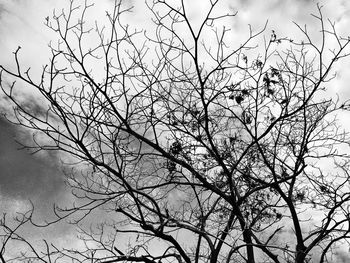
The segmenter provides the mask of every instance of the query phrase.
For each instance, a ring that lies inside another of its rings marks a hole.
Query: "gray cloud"
[[[2,13],[4,12],[4,8],[2,4],[0,2],[0,20],[2,16]]]
[[[27,135],[19,130],[19,128],[9,123],[4,119],[0,117],[0,195],[8,197],[23,199],[30,199],[45,198],[44,200],[50,201],[62,191],[63,184],[63,176],[59,170],[57,162],[52,155],[48,155],[47,159],[31,154],[26,150],[19,150],[20,146],[15,140],[24,140]]]
[[[343,263],[348,263],[350,259],[350,256],[348,251],[340,250],[339,250],[335,253],[336,261],[334,262]]]

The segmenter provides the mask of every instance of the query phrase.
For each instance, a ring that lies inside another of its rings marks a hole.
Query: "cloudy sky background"
[[[53,201],[63,203],[70,200],[69,191],[65,186],[58,156],[53,154],[46,154],[32,155],[26,150],[18,150],[19,146],[15,140],[26,141],[30,140],[30,136],[19,127],[9,124],[4,118],[0,117],[0,211],[11,213],[25,209],[28,204],[28,199],[32,200],[36,207],[37,218],[44,218],[50,215]],[[33,72],[40,69],[42,65],[48,62],[49,52],[47,45],[54,37],[52,33],[44,24],[46,16],[51,15],[54,8],[59,10],[68,6],[68,1],[60,0],[0,0],[0,64],[10,67],[14,66],[12,53],[19,45],[22,47],[20,56],[25,66],[33,68]],[[292,21],[296,22],[302,25],[308,24],[310,32],[317,32],[319,25],[309,14],[317,12],[316,1],[310,0],[227,0],[221,7],[237,11],[238,13],[232,25],[234,35],[232,39],[238,43],[247,35],[247,25],[251,24],[256,29],[261,28],[265,22],[269,20],[266,36],[269,37],[272,28],[280,36],[291,36],[296,35],[297,30]],[[334,0],[330,1],[317,1],[324,6],[323,11],[325,16],[336,22],[339,33],[344,36],[350,35],[350,1]],[[343,98],[350,98],[350,90],[347,84],[350,80],[349,68],[350,64],[349,59],[338,66],[339,73],[333,84],[332,90],[337,93]],[[132,25],[143,26],[150,23],[150,12],[146,9],[142,0],[127,1],[135,6],[134,13],[129,15],[127,22]],[[204,0],[197,0],[188,2],[188,9],[193,20],[198,22],[205,8]],[[111,7],[112,2],[107,0],[97,0],[92,19],[104,18],[104,11]],[[61,228],[56,228],[55,235],[64,239],[71,234],[70,227]],[[0,109],[4,112],[8,111],[10,105],[2,98],[0,98]],[[42,238],[44,234],[36,232],[37,236]],[[346,116],[340,116],[345,124]]]

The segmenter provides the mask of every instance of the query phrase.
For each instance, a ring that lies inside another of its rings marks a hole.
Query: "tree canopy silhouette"
[[[278,31],[265,32],[266,25],[257,31],[249,26],[246,39],[238,44],[228,26],[237,16],[218,8],[220,1],[206,1],[209,7],[199,25],[189,17],[184,0],[177,4],[170,1],[156,0],[146,2],[151,13],[154,31],[136,30],[124,22],[122,17],[132,10],[116,0],[113,10],[107,11],[108,24],[90,24],[89,10],[94,8],[92,4],[78,5],[72,0],[68,9],[45,19],[45,23],[60,39],[50,44],[51,58],[38,78],[22,66],[19,47],[14,53],[15,70],[1,65],[1,88],[13,105],[14,115],[7,118],[33,131],[33,145],[27,146],[36,151],[61,151],[80,163],[67,172],[67,181],[78,201],[70,207],[55,209],[57,219],[47,224],[68,219],[79,228],[78,232],[85,248],[60,247],[45,241],[43,246],[33,244],[18,233],[18,228],[27,223],[33,223],[32,211],[22,214],[14,227],[5,217],[1,222],[3,240],[0,259],[4,262],[15,260],[39,260],[43,262],[181,262],[297,262],[330,262],[335,248],[347,244],[350,235],[349,214],[350,195],[349,174],[349,135],[336,118],[336,112],[349,110],[348,101],[331,97],[327,91],[334,76],[333,65],[349,54],[346,50],[350,39],[338,35],[335,24],[323,18],[320,5],[313,16],[319,25],[318,36],[313,39],[306,27],[296,25],[302,35],[299,40]],[[5,253],[12,242],[21,242],[27,246],[27,251],[13,259]],[[107,217],[101,224],[80,224],[96,210]],[[21,97],[16,87],[40,92],[37,103]],[[119,240],[124,237],[130,240],[125,244]]]

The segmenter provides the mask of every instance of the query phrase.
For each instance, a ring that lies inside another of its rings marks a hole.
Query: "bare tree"
[[[37,258],[44,262],[60,261],[85,262],[295,262],[331,262],[334,249],[347,243],[350,236],[349,213],[349,136],[337,120],[335,113],[349,109],[349,103],[327,95],[327,88],[334,75],[334,63],[350,54],[345,51],[350,39],[338,35],[334,24],[324,19],[319,5],[314,17],[319,24],[318,41],[312,39],[306,28],[296,24],[303,36],[298,40],[285,36],[265,34],[266,25],[256,32],[249,26],[247,39],[241,43],[231,43],[232,32],[221,24],[230,24],[237,14],[219,14],[219,1],[208,1],[209,8],[201,24],[192,24],[183,0],[178,7],[167,1],[154,0],[146,2],[153,16],[154,33],[134,30],[121,20],[129,10],[118,0],[107,16],[109,24],[89,26],[87,15],[92,5],[77,6],[72,0],[69,9],[46,19],[46,25],[58,35],[59,42],[50,45],[52,56],[38,80],[34,80],[29,69],[22,69],[19,48],[14,53],[16,70],[1,67],[1,88],[14,105],[15,118],[11,120],[33,131],[34,151],[61,151],[81,163],[67,174],[67,180],[79,202],[70,208],[56,208],[57,221],[69,218],[79,227],[79,237],[84,241],[85,249],[62,248],[46,243],[42,252],[31,246],[28,253],[17,259]],[[40,92],[42,102],[35,110],[15,94],[16,83],[9,84],[11,79]],[[88,226],[79,223],[95,210],[104,211],[105,221],[98,225]],[[117,240],[126,235],[130,241],[126,246]],[[15,232],[11,230],[4,236],[10,239]],[[32,218],[27,214],[20,223]],[[1,260],[6,261],[6,254],[2,254]]]

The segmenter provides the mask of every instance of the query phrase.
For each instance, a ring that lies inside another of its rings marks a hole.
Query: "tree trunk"
[[[296,258],[295,262],[298,263],[304,263],[305,259],[305,251],[306,247],[302,244],[297,244],[296,249]]]
[[[249,229],[245,229],[243,232],[243,237],[244,241],[247,245],[247,263],[255,263],[254,254],[254,248],[252,244],[252,240],[251,236],[250,231]]]

